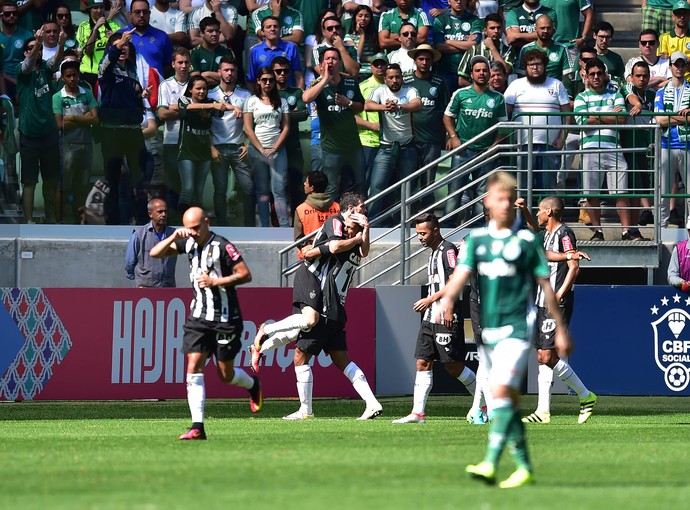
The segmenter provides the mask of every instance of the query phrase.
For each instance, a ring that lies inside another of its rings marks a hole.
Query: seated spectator
[[[266,34],[263,31],[262,20],[268,17],[273,17],[278,18],[280,30],[279,36],[283,41],[293,43],[298,45],[304,40],[304,31],[303,18],[300,11],[292,7],[288,6],[288,0],[273,0],[269,5],[265,5],[253,11],[251,16],[248,20],[247,27],[248,32],[256,35],[260,38],[265,38]]]
[[[258,44],[251,49],[247,75],[248,87],[253,90],[256,85],[256,81],[259,69],[269,65],[277,56],[283,56],[291,62],[292,78],[288,85],[304,88],[304,76],[301,69],[298,48],[294,43],[282,40],[279,36],[279,20],[275,17],[270,16],[262,19],[262,32],[265,36],[264,41]]]
[[[192,50],[190,58],[192,69],[192,75],[200,75],[205,78],[210,89],[217,86],[220,80],[218,69],[221,58],[227,55],[234,57],[233,51],[223,45],[219,44],[220,28],[220,24],[217,19],[210,17],[202,19],[199,26],[201,33],[201,44]]]
[[[0,93],[5,93],[14,101],[17,95],[17,66],[24,58],[24,46],[26,41],[33,37],[32,32],[18,26],[18,10],[16,4],[10,0],[6,0],[1,6],[2,12],[2,29],[0,32],[0,45],[3,49],[2,56],[2,76],[0,76]]]
[[[188,31],[190,42],[192,46],[197,46],[202,44],[201,27],[201,21],[206,18],[213,17],[217,20],[220,28],[220,42],[229,47],[235,36],[238,26],[238,15],[237,11],[233,6],[216,1],[212,3],[211,0],[206,0],[202,6],[195,9],[188,17]]]
[[[657,90],[663,87],[670,80],[671,74],[670,66],[668,58],[664,58],[657,55],[657,51],[659,47],[659,40],[657,32],[651,29],[648,29],[641,32],[638,40],[640,55],[633,57],[626,62],[625,73],[625,78],[628,83],[632,81],[632,69],[635,64],[643,61],[648,65],[650,72],[650,79],[647,87]]]
[[[487,16],[484,21],[484,39],[478,44],[473,46],[465,52],[457,68],[458,80],[459,86],[464,87],[470,85],[470,62],[474,56],[481,55],[488,59],[490,63],[499,62],[503,64],[503,68],[508,74],[512,73],[513,68],[516,56],[512,48],[503,42],[505,33],[504,28],[504,21],[502,16],[496,13],[492,13]]]
[[[325,17],[322,22],[323,36],[323,42],[313,48],[312,62],[320,62],[321,58],[326,49],[333,48],[337,49],[341,55],[341,70],[354,77],[358,77],[360,69],[360,65],[358,59],[357,49],[352,45],[343,40],[342,33],[342,27],[338,17],[334,16],[330,17]],[[318,75],[319,69],[315,68]]]
[[[379,44],[381,48],[390,51],[400,48],[402,43],[399,36],[403,23],[411,23],[416,33],[415,40],[412,41],[413,46],[430,42],[429,37],[431,30],[431,23],[426,13],[422,10],[413,6],[413,2],[409,0],[395,0],[396,7],[382,13],[379,22]]]
[[[554,27],[558,28],[558,18],[556,12],[540,3],[540,0],[525,0],[522,4],[517,6],[509,11],[504,8],[504,13],[506,25],[506,42],[512,46],[518,52],[525,44],[536,41],[537,37],[535,30],[535,23],[541,16],[546,15],[550,17],[553,22]]]
[[[372,75],[371,62],[372,57],[381,51],[378,40],[378,35],[372,9],[366,5],[360,5],[353,11],[353,17],[354,21],[344,39],[345,44],[351,45],[355,47],[357,51],[357,59],[360,64],[359,74],[361,79],[365,79]]]
[[[107,19],[104,15],[104,9],[103,0],[87,0],[85,8],[90,18],[81,23],[78,28],[76,36],[78,44],[82,50],[81,67],[80,66],[81,77],[90,84],[92,88],[95,86],[100,62],[104,56],[106,47],[109,37],[120,29],[120,26],[112,20]]]
[[[175,47],[180,46],[186,46],[188,38],[185,28],[185,13],[179,9],[171,8],[171,0],[156,0],[151,7],[151,13],[150,24],[154,27],[166,33]]]
[[[76,27],[73,23],[71,9],[64,3],[58,3],[50,18],[57,23],[61,30],[65,32],[66,36],[66,40],[64,46],[65,50],[74,49],[80,49],[76,37]]]
[[[327,218],[340,212],[339,204],[329,195],[325,191],[328,185],[328,178],[322,171],[316,171],[308,174],[304,181],[304,192],[306,195],[306,200],[296,208],[294,216],[294,240],[296,241],[307,235],[319,229],[325,222]],[[301,248],[310,244],[306,242],[298,245],[297,255],[300,261],[303,257]]]
[[[525,44],[520,51],[515,68],[516,73],[522,76],[526,75],[526,69],[522,66],[524,57],[530,50],[537,50],[547,54],[546,76],[561,81],[567,86],[574,69],[574,63],[571,62],[568,50],[565,46],[553,40],[554,29],[552,20],[547,16],[541,16],[535,23],[535,32],[537,35],[537,40],[531,43]]]

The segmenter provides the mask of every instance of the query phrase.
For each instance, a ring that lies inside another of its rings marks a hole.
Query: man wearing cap
[[[535,23],[538,18],[544,15],[548,16],[552,19],[554,27],[558,26],[557,14],[551,9],[541,4],[539,0],[525,0],[522,5],[512,10],[506,14],[506,38],[508,43],[517,51],[527,43],[536,41],[537,37],[535,30]]]
[[[673,3],[673,16],[674,26],[669,32],[661,33],[658,51],[659,55],[666,57],[677,51],[680,51],[690,56],[690,33],[688,27],[688,23],[690,20],[690,5],[684,0]],[[690,79],[690,72],[686,69],[686,79]]]
[[[433,31],[434,47],[443,55],[437,66],[436,72],[442,76],[450,92],[454,92],[458,88],[457,77],[458,66],[466,51],[477,44],[481,39],[482,21],[467,9],[467,0],[449,0],[450,10],[434,19]]]
[[[667,272],[667,278],[669,285],[678,288],[687,293],[690,292],[690,247],[688,243],[690,239],[687,239],[676,244],[673,249]],[[690,218],[685,225],[690,238]]]
[[[422,168],[440,157],[445,139],[445,131],[443,125],[443,112],[449,101],[450,94],[442,77],[431,71],[441,56],[439,52],[428,45],[421,45],[416,49],[411,51],[415,64],[416,69],[414,73],[404,77],[404,84],[416,89],[422,102],[422,110],[414,115],[414,140],[417,150],[417,168]],[[423,173],[418,182],[412,184],[415,190],[423,189],[435,181],[436,166]],[[422,200],[425,206],[431,205],[433,201],[433,195],[429,195]]]
[[[409,52],[415,49],[415,41],[417,34],[415,27],[410,23],[405,23],[401,26],[399,34],[401,43],[401,45],[399,49],[389,52],[388,57],[390,63],[399,65],[404,75],[413,73],[415,69],[414,64],[414,59],[409,54]]]
[[[680,51],[675,51],[670,57],[672,77],[670,82],[656,93],[654,111],[658,113],[673,112],[678,115],[670,115],[666,114],[656,116],[656,121],[663,129],[661,143],[661,161],[659,178],[661,194],[669,194],[677,171],[684,182],[688,182],[687,159],[687,154],[690,138],[690,130],[687,123],[687,116],[690,112],[690,85],[684,77],[688,66],[688,58],[686,54]],[[659,221],[662,227],[666,227],[669,222],[669,198],[662,198],[659,211]]]
[[[378,112],[362,110],[355,118],[359,132],[359,137],[362,144],[362,171],[364,175],[365,183],[365,190],[369,189],[371,182],[371,175],[375,159],[379,149],[380,143],[380,121]],[[372,56],[371,68],[372,72],[372,76],[359,83],[359,88],[363,98],[368,98],[376,87],[386,84],[384,78],[386,66],[389,64],[388,59],[384,53],[379,53]]]
[[[431,23],[427,15],[422,9],[414,7],[412,0],[395,0],[397,6],[393,9],[386,12],[382,13],[379,22],[379,44],[381,48],[388,51],[400,48],[402,44],[400,37],[401,30],[404,23],[410,23],[414,29],[415,35],[412,45],[413,47],[419,44],[427,43],[431,27]]]
[[[508,120],[503,95],[489,88],[490,64],[486,57],[478,55],[470,61],[472,85],[457,90],[453,95],[444,113],[443,122],[449,138],[446,144],[446,150],[451,150],[487,131],[498,122]],[[501,140],[498,132],[493,136],[485,136],[474,142],[463,152],[453,157],[451,167],[455,169],[486,151]],[[469,175],[453,178],[448,187],[449,195],[460,189],[469,182]],[[450,214],[460,207],[461,193],[447,199],[445,213]],[[472,173],[473,179],[478,179],[493,169],[494,163],[489,163],[480,167]],[[460,219],[455,215],[445,221],[444,227],[456,227]],[[486,181],[482,181],[477,190],[478,195],[486,192]],[[478,203],[473,215],[484,215],[480,204]]]
[[[511,47],[503,42],[503,38],[505,34],[504,27],[505,25],[503,16],[497,13],[490,13],[484,20],[484,39],[478,44],[473,46],[466,51],[462,57],[457,69],[458,83],[461,88],[470,85],[470,75],[471,71],[470,62],[473,57],[481,55],[487,58],[492,63],[497,62],[501,62],[509,75],[512,71],[516,54]]]

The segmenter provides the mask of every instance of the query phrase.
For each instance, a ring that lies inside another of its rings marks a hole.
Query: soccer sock
[[[375,397],[367,381],[365,376],[359,367],[354,362],[350,362],[345,368],[343,372],[346,377],[351,381],[354,388],[367,405],[367,408],[375,407],[379,407],[380,405],[378,401]]]
[[[507,441],[507,435],[510,428],[514,414],[514,410],[511,400],[506,398],[493,399],[493,416],[490,424],[490,428],[488,438],[488,445],[486,455],[484,461],[492,463],[497,468],[503,450]]]
[[[553,369],[556,375],[568,385],[577,394],[580,399],[586,398],[591,393],[584,385],[570,365],[562,360],[559,360]]]
[[[297,339],[298,335],[302,330],[298,328],[295,328],[290,330],[277,332],[273,334],[261,344],[260,353],[264,353],[271,350],[279,348]]]
[[[538,395],[537,412],[550,412],[551,394],[554,374],[554,370],[546,365],[539,365],[538,370],[538,376],[537,380],[538,384]]]
[[[309,415],[313,414],[312,409],[312,400],[313,376],[310,365],[306,364],[307,365],[296,366],[294,367],[297,381],[297,389],[301,405],[299,410]]]
[[[203,424],[204,418],[205,393],[204,374],[188,373],[186,378],[187,382],[187,396],[192,422],[195,424]]]
[[[429,370],[430,371],[417,371],[416,374],[413,395],[413,407],[412,412],[421,415],[425,415],[425,408],[428,397],[429,394],[433,385],[433,371]]]
[[[254,379],[246,373],[243,369],[235,367],[234,370],[235,374],[230,384],[241,387],[247,389],[251,389],[254,385]]]
[[[530,462],[527,448],[524,424],[522,422],[520,410],[514,410],[510,427],[508,433],[508,438],[507,442],[515,463],[518,468],[524,468],[532,472],[532,467]]]
[[[280,321],[273,323],[264,325],[264,332],[270,336],[277,332],[288,331],[297,328],[304,330],[308,330],[307,318],[303,314],[299,313],[287,317]]]
[[[476,387],[476,374],[472,370],[467,367],[465,367],[462,372],[457,378],[460,382],[464,384],[470,394],[474,395]]]

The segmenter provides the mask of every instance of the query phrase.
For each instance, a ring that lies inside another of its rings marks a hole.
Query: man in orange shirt
[[[294,220],[294,240],[296,241],[309,234],[319,229],[323,225],[327,218],[340,212],[339,204],[333,200],[329,194],[325,193],[328,183],[328,179],[325,173],[319,171],[315,171],[306,176],[304,183],[304,191],[307,196],[305,201],[296,208]],[[302,259],[303,257],[301,248],[309,243],[303,243],[298,248],[298,258]]]

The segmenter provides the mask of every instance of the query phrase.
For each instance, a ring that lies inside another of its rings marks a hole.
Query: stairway
[[[639,54],[638,49],[638,37],[641,30],[641,24],[642,20],[640,2],[639,0],[592,0],[595,16],[595,21],[607,21],[614,27],[615,31],[611,47],[610,49],[620,54],[625,62],[629,59]]]

